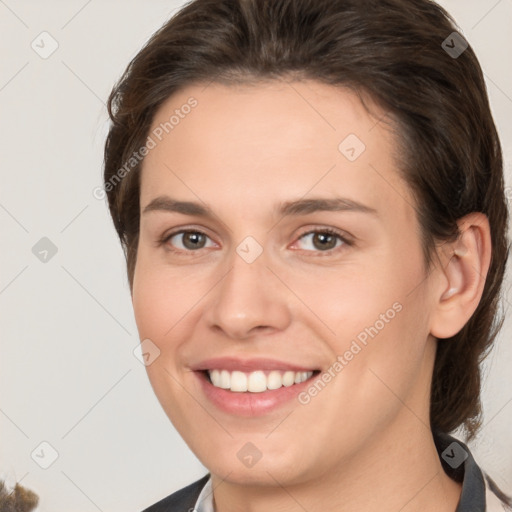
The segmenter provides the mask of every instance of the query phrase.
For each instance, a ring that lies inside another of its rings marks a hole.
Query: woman
[[[200,480],[150,507],[146,511],[323,510],[396,510],[478,511],[503,509],[510,501],[476,463],[466,445],[448,434],[462,425],[471,440],[481,423],[479,362],[497,334],[497,303],[508,253],[506,206],[500,143],[491,114],[482,73],[475,54],[442,8],[427,0],[236,0],[196,0],[186,5],[150,39],[128,67],[108,99],[112,122],[105,148],[105,184],[111,215],[126,253],[130,290],[149,379],[162,407],[187,444],[210,472]]]

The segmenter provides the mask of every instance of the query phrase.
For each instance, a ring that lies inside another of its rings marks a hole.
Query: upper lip
[[[224,369],[230,371],[246,371],[248,372],[258,370],[274,370],[293,371],[297,372],[302,371],[313,371],[317,368],[308,367],[283,361],[266,358],[262,358],[242,359],[234,357],[224,357],[220,358],[212,358],[202,361],[190,368],[195,371],[201,371],[217,369]]]

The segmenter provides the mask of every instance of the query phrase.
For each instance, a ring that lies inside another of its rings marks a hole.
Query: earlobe
[[[461,330],[475,311],[480,301],[483,291],[491,257],[491,247],[490,226],[487,218],[483,213],[474,212],[459,220],[460,237],[454,242],[447,245],[448,255],[444,257],[443,267],[438,270],[442,274],[439,286],[433,294],[438,294],[438,298],[434,297],[435,302],[431,318],[431,334],[438,338],[448,338],[453,336]]]

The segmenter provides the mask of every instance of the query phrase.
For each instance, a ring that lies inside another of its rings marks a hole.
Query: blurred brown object
[[[3,481],[0,481],[0,512],[32,512],[38,504],[39,498],[37,494],[30,490],[25,488],[17,483],[12,491],[8,491]]]

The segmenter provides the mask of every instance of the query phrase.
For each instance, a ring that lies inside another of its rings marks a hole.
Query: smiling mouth
[[[289,387],[307,381],[320,373],[320,370],[308,371],[286,371],[274,370],[270,371],[260,370],[249,372],[235,371],[231,371],[223,369],[213,369],[201,371],[205,377],[214,387],[240,393],[259,393],[278,389],[282,387]]]

